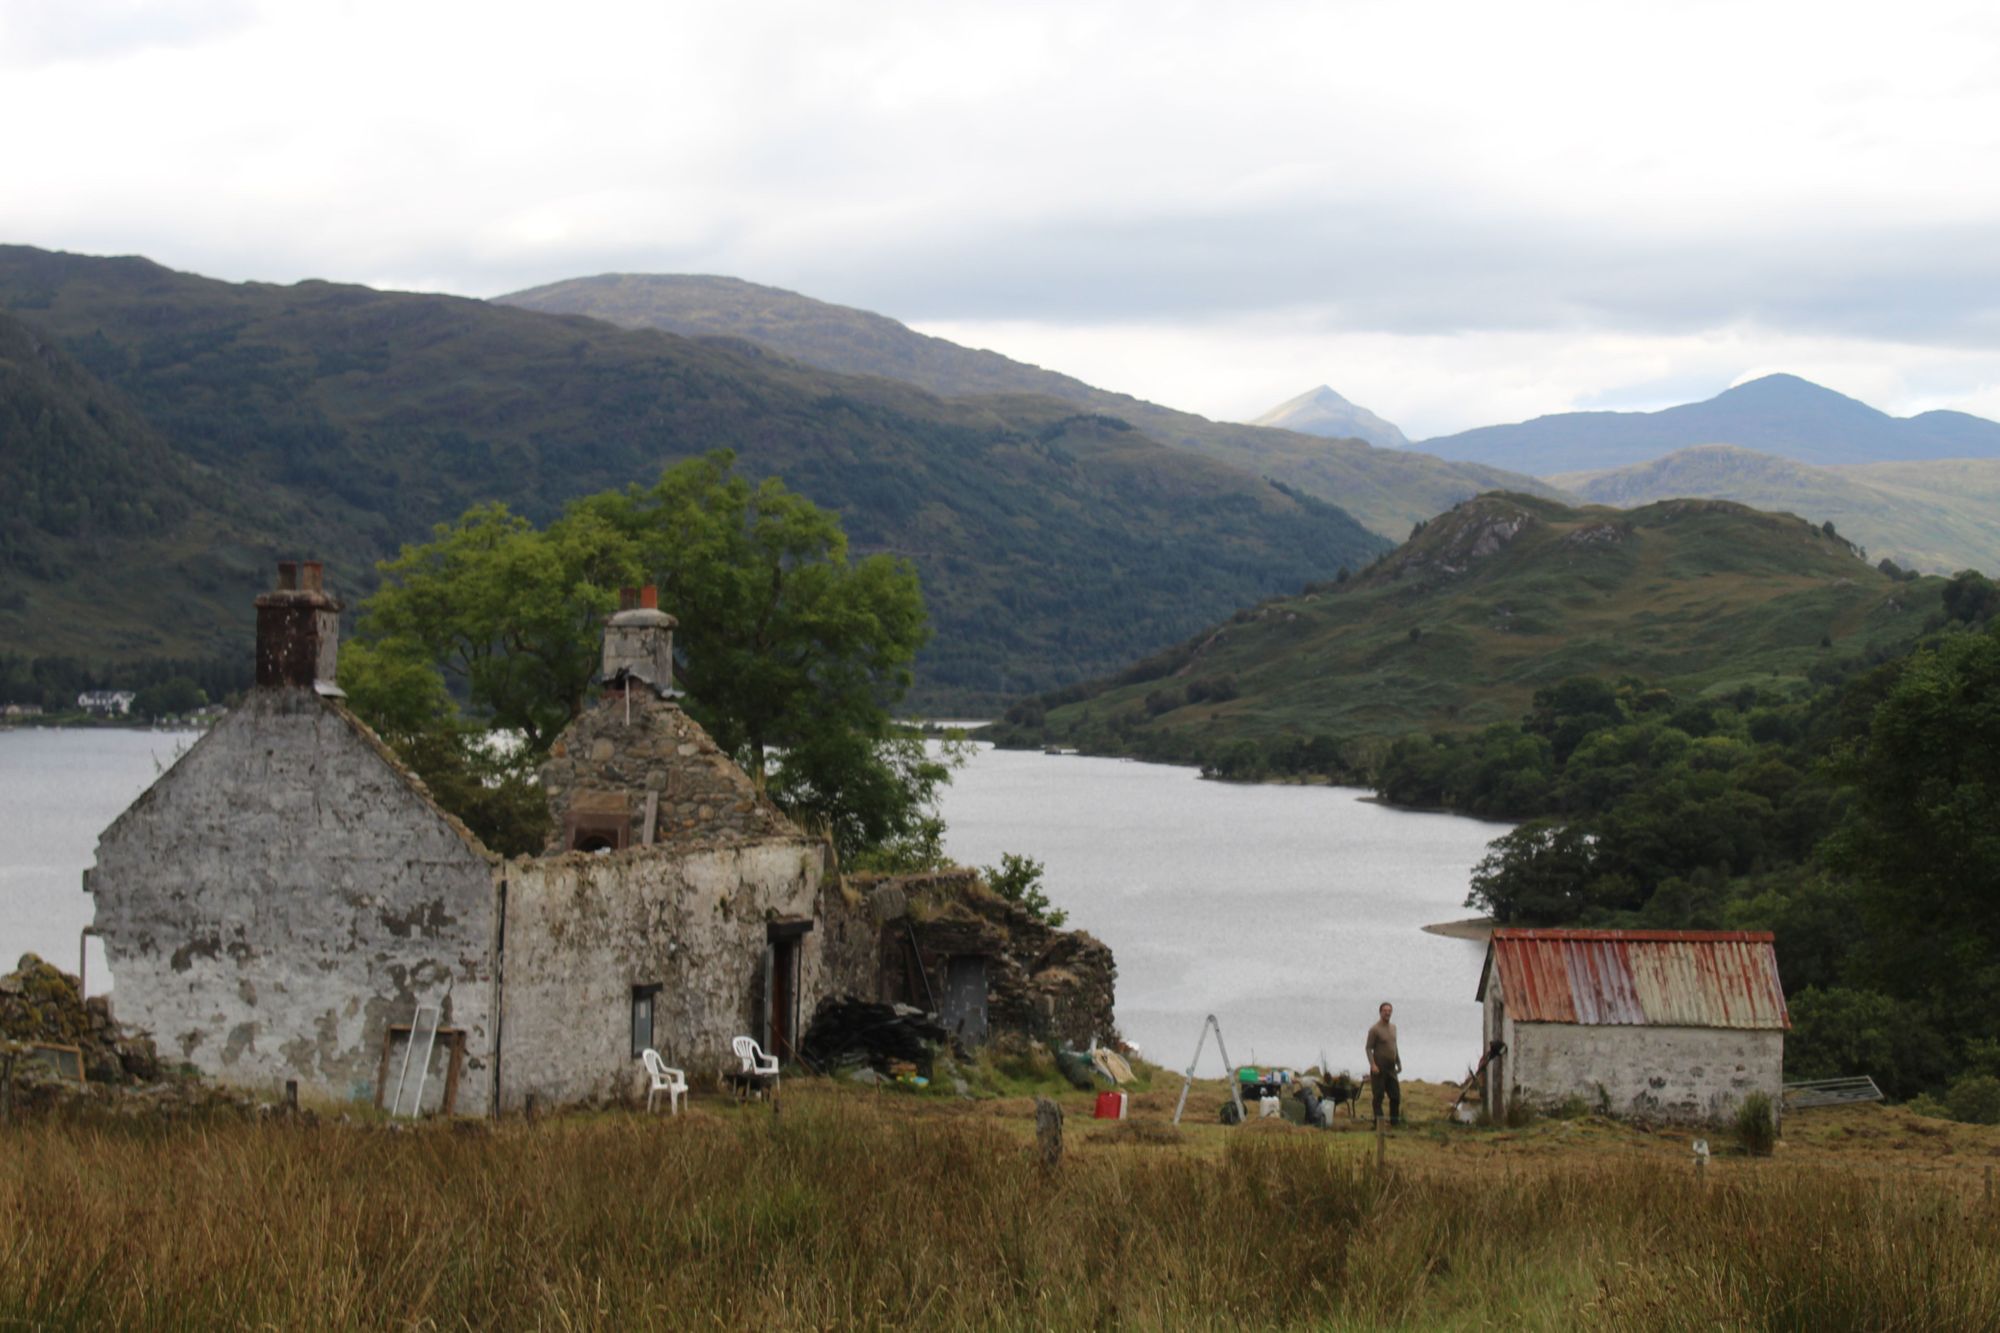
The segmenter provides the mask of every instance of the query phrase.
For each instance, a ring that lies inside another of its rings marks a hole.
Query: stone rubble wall
[[[972,869],[924,875],[849,878],[847,898],[831,885],[822,896],[821,915],[827,942],[825,992],[934,1010],[942,995],[951,957],[969,954],[988,958],[988,1023],[993,1034],[1008,1032],[1080,1048],[1118,1040],[1114,1011],[1116,967],[1111,949],[1086,932],[1055,930],[986,888]]]
[[[212,729],[101,835],[89,882],[120,1009],[150,1031],[168,1064],[188,1063],[215,1081],[272,1092],[296,1078],[307,1094],[337,1100],[372,1100],[387,1028],[410,1022],[418,1000],[442,1002],[442,1026],[464,1029],[466,1055],[456,1108],[464,1114],[484,1110],[489,1083],[496,859],[440,809],[361,724],[337,704],[303,688],[258,688]]]
[[[567,817],[580,794],[620,797],[631,824],[627,846],[639,844],[648,794],[658,795],[655,843],[798,836],[799,831],[756,787],[748,775],[676,704],[641,686],[607,693],[591,703],[554,744],[540,775],[556,830],[547,852],[566,852]]]
[[[15,971],[0,977],[0,1040],[29,1044],[73,1045],[81,1050],[84,1075],[90,1083],[123,1084],[154,1081],[161,1075],[154,1043],[142,1034],[127,1032],[114,1019],[109,996],[81,997],[79,980],[32,953],[22,956]]]

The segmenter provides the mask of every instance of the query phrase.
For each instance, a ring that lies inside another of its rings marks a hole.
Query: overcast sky
[[[0,240],[93,253],[134,253],[215,277],[285,282],[312,277],[485,296],[599,271],[724,273],[882,312],[929,331],[1212,416],[1242,420],[1323,381],[1417,437],[1578,407],[1654,407],[1708,396],[1741,378],[1788,369],[1901,414],[1947,405],[2000,417],[2000,8],[1990,4],[1526,3],[923,3],[439,3],[363,0],[0,0]]]

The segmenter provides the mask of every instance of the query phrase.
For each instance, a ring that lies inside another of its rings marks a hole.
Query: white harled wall
[[[764,954],[770,920],[813,916],[824,862],[823,845],[799,836],[694,847],[644,847],[608,854],[577,853],[512,861],[505,868],[504,1049],[500,1074],[502,1111],[520,1110],[529,1091],[546,1104],[643,1097],[645,1083],[631,1048],[632,987],[658,984],[654,1043],[669,1064],[684,1068],[691,1080],[711,1078],[733,1065],[731,1039],[760,1033]],[[815,931],[801,940],[800,1021],[809,1018],[821,988],[821,947]]]
[[[419,999],[443,1003],[443,1025],[466,1030],[466,1055],[456,1109],[477,1114],[488,1106],[496,862],[427,802],[338,709],[309,688],[255,688],[101,835],[90,883],[120,1019],[151,1031],[163,1061],[183,1061],[221,1082],[278,1093],[291,1078],[311,1097],[372,1100],[387,1027],[409,1022]]]

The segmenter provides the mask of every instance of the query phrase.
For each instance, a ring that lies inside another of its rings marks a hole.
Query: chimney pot
[[[639,606],[644,609],[658,609],[658,597],[656,585],[648,584],[639,590]]]
[[[339,616],[342,604],[324,591],[322,562],[280,561],[278,590],[260,595],[256,600],[257,620],[256,682],[260,686],[284,686],[314,689],[321,693],[336,694]]]
[[[631,587],[621,587],[619,594],[619,611],[626,611],[636,609],[639,604],[639,590]]]

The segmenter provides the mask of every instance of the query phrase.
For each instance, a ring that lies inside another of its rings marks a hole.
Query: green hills
[[[1209,456],[1339,505],[1376,533],[1397,541],[1416,523],[1482,490],[1513,489],[1554,495],[1553,489],[1529,476],[1479,464],[1446,462],[1421,452],[1376,448],[1358,439],[1333,440],[1287,430],[1218,422],[1089,385],[1071,377],[921,334],[885,316],[723,276],[611,274],[564,281],[496,298],[501,303],[548,312],[587,315],[627,327],[746,340],[811,365],[846,373],[896,379],[945,397],[981,399],[1004,411],[1006,400],[1023,394],[1052,399],[1129,422],[1159,441]]]
[[[946,401],[909,385],[812,369],[748,344],[691,339],[479,301],[309,281],[287,286],[216,282],[135,258],[96,258],[0,246],[0,309],[6,312],[5,480],[32,503],[10,505],[0,577],[0,652],[120,659],[243,657],[251,605],[278,553],[324,557],[343,594],[367,591],[374,561],[480,500],[498,499],[541,519],[576,495],[653,479],[665,464],[721,447],[736,449],[746,474],[771,475],[841,515],[856,551],[902,554],[919,567],[937,636],[920,663],[918,703],[967,708],[1113,668],[1245,603],[1370,560],[1387,545],[1333,504],[1148,437],[1128,422],[1045,397]]]
[[[1820,466],[1941,458],[2000,457],[2000,424],[1962,412],[1934,411],[1897,419],[1864,403],[1792,375],[1774,374],[1737,385],[1711,399],[1652,412],[1597,411],[1553,414],[1522,423],[1490,426],[1421,441],[1416,447],[1439,457],[1519,470],[1540,476],[1624,467],[1694,446],[1725,443]]]
[[[1678,451],[1653,461],[1610,471],[1556,475],[1549,480],[1586,501],[1626,507],[1678,496],[1719,498],[1835,524],[1839,533],[1864,547],[1872,559],[1888,558],[1907,568],[1945,574],[1963,569],[2000,570],[2000,458],[1937,459],[1821,468],[1733,446],[1712,445]]]
[[[1043,696],[1010,712],[1006,736],[1172,759],[1199,759],[1244,740],[1323,736],[1343,741],[1423,730],[1473,728],[1521,716],[1536,689],[1574,676],[1632,677],[1687,693],[1731,690],[1747,684],[1781,692],[1802,684],[1822,660],[1883,650],[1913,639],[1938,606],[1937,581],[1900,581],[1867,564],[1847,542],[1799,519],[1712,500],[1674,500],[1630,510],[1567,506],[1537,497],[1495,494],[1475,498],[1432,520],[1408,542],[1361,574],[1248,608],[1114,677]]]

